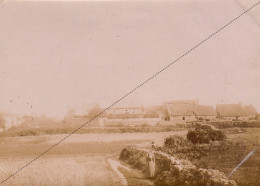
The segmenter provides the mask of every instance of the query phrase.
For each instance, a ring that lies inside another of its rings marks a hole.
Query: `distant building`
[[[144,108],[142,107],[122,107],[118,108],[112,108],[107,110],[106,113],[108,115],[119,115],[134,114],[132,115],[139,114],[144,114]]]
[[[160,114],[161,106],[151,106],[147,107],[137,106],[132,106],[126,107],[128,106],[124,107],[120,107],[112,108],[106,111],[106,117],[104,121],[104,125],[107,126],[132,126],[151,125],[155,125],[159,123],[161,119],[160,118]]]
[[[212,121],[215,120],[217,115],[216,112],[212,106],[204,105],[196,105],[194,108],[194,112],[197,119],[202,120],[208,120]]]
[[[191,121],[196,121],[196,119],[194,111],[194,104],[190,104],[186,102],[180,103],[182,102],[177,102],[179,103],[167,103],[167,110],[169,115],[170,121],[173,121],[175,123],[185,123]]]
[[[216,110],[218,118],[228,120],[248,120],[248,115],[246,111],[242,105],[240,104],[220,104],[216,105]]]
[[[257,112],[254,106],[252,105],[246,105],[245,104],[244,109],[246,113],[250,120],[251,119],[255,119],[258,113]]]
[[[216,119],[216,113],[213,107],[211,106],[203,105],[199,105],[199,100],[197,99],[195,100],[184,100],[174,101],[168,102],[164,104],[164,110],[166,106],[166,109],[168,114],[169,120],[174,122],[175,123],[183,123],[195,121],[199,120],[201,121],[208,120],[206,121],[211,121]]]

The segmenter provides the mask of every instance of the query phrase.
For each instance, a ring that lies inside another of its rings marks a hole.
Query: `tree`
[[[1,116],[0,117],[0,128],[5,129],[5,122],[6,122],[4,118]]]
[[[99,116],[97,117],[102,117],[106,114],[102,113],[103,114],[99,115],[103,110],[99,105],[100,104],[96,104],[89,110],[88,117],[92,119],[93,118],[97,116],[98,114]]]

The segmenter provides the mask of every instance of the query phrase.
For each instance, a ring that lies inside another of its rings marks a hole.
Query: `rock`
[[[199,168],[192,164],[190,161],[186,160],[178,159],[174,157],[160,151],[151,151],[154,155],[155,159],[155,177],[156,175],[155,185],[162,186],[160,185],[169,186],[182,185],[191,186],[195,185],[208,186],[212,185],[221,186],[236,186],[236,184],[233,180],[229,180],[224,173],[217,170],[209,169],[205,169]],[[150,149],[146,149],[139,145],[132,145],[125,147],[122,151],[120,155],[120,159],[125,161],[134,167],[144,171],[146,171],[148,167],[147,168],[146,158]]]

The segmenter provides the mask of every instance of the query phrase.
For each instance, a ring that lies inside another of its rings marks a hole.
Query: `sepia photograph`
[[[260,186],[260,0],[83,0],[79,1],[65,0],[0,0],[0,185],[7,186],[202,186]]]

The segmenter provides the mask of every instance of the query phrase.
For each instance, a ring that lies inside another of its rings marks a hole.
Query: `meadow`
[[[119,154],[124,147],[129,144],[155,141],[158,144],[163,143],[164,138],[170,135],[175,134],[185,135],[186,131],[180,132],[170,132],[148,133],[98,134],[76,134],[34,162],[10,179],[6,181],[3,185],[122,185],[121,181],[112,169],[107,161],[108,158],[118,159]],[[45,150],[65,136],[61,134],[59,135],[23,136],[24,137],[12,137],[0,138],[0,178],[2,180],[23,166]]]
[[[188,129],[180,129],[180,130],[164,132],[112,133],[103,133],[75,134],[47,153],[24,169],[18,174],[5,182],[4,185],[122,185],[121,181],[112,169],[107,161],[108,157],[117,160],[122,149],[127,145],[131,144],[142,143],[154,141],[156,146],[163,146],[165,138],[171,135],[186,137]],[[258,179],[260,172],[260,150],[258,149],[260,141],[260,128],[247,128],[244,132],[227,134],[227,140],[234,142],[234,143],[242,141],[245,145],[240,154],[231,153],[223,154],[219,153],[206,156],[201,158],[197,163],[208,168],[214,168],[224,172],[227,176],[253,148],[258,148],[255,152],[231,177],[240,185],[260,185]],[[6,137],[2,136],[0,139],[0,176],[1,180],[15,171],[30,161],[45,150],[66,136],[66,134],[54,134],[49,135]],[[120,168],[120,172],[128,179],[128,185],[133,185],[137,184],[144,185],[149,185],[147,181],[134,169],[130,171]]]

